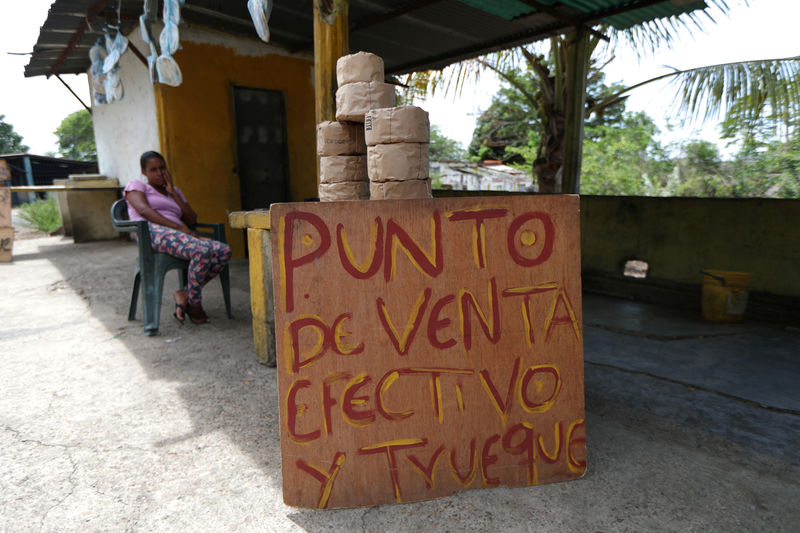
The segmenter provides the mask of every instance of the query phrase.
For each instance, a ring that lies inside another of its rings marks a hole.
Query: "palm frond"
[[[739,117],[745,121],[752,121],[762,114],[766,104],[776,116],[796,114],[800,111],[800,56],[788,58],[738,62],[707,66],[684,70],[676,70],[659,78],[671,78],[670,84],[675,91],[674,107],[676,116],[683,120],[695,120],[701,123],[713,118],[717,118],[738,103],[741,107]]]
[[[722,16],[726,16],[731,10],[726,0],[706,0],[710,7],[706,9],[694,11],[677,16],[652,20],[625,30],[615,31],[606,31],[610,34],[611,40],[606,46],[612,50],[622,43],[626,43],[640,58],[652,56],[659,50],[670,49],[680,35],[685,35],[684,30],[690,34],[707,32],[710,26],[716,24],[715,12]],[[733,0],[744,7],[749,6],[749,0]]]

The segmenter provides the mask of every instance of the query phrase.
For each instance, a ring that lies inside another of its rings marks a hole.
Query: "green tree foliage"
[[[58,128],[54,133],[57,137],[57,142],[60,154],[64,157],[69,159],[89,161],[97,158],[91,113],[84,109],[73,113],[64,118]]]
[[[658,194],[659,188],[667,182],[673,166],[664,150],[656,139],[657,129],[653,121],[643,113],[630,113],[625,110],[625,98],[618,98],[605,107],[595,108],[596,104],[621,90],[617,83],[609,86],[604,83],[604,75],[597,70],[590,80],[587,99],[594,111],[586,118],[581,192],[589,194]],[[532,71],[513,70],[501,78],[505,81],[488,108],[478,119],[469,150],[472,157],[479,160],[497,159],[531,172],[537,159],[541,157],[539,105],[535,97],[529,98],[535,91]]]
[[[490,106],[478,117],[472,139],[468,149],[470,157],[477,160],[500,160],[507,164],[523,164],[527,161],[532,164],[530,157],[520,152],[521,148],[531,145],[536,147],[539,143],[541,124],[538,114],[538,105],[530,100],[526,94],[537,94],[530,75],[518,69],[511,69],[505,74],[515,81],[515,86],[505,82],[492,99]],[[517,86],[525,87],[525,92],[519,90]]]
[[[28,151],[29,147],[22,144],[23,137],[15,132],[13,126],[5,121],[5,115],[0,115],[0,154],[23,153]]]
[[[623,111],[614,122],[587,124],[584,143],[581,182],[581,193],[586,194],[611,195],[632,195],[661,196],[668,182],[674,166],[665,150],[656,139],[658,130],[651,118],[642,112],[634,113]]]
[[[429,156],[431,161],[463,161],[466,157],[466,151],[459,142],[444,135],[438,126],[432,125],[430,128],[430,135]]]
[[[447,71],[417,73],[406,82],[415,95],[439,88],[458,90],[468,78],[484,69],[493,70],[514,87],[514,77],[504,75],[522,63],[534,76],[537,92],[527,94],[528,99],[537,99],[538,115],[541,124],[537,154],[533,167],[541,192],[562,192],[558,177],[561,172],[564,155],[567,72],[583,69],[590,86],[593,76],[613,59],[613,50],[616,43],[625,40],[643,55],[670,45],[684,28],[703,31],[703,11],[694,11],[681,16],[655,20],[619,33],[601,25],[598,33],[590,33],[584,40],[572,35],[556,35],[543,44],[537,43],[462,62]],[[746,121],[758,120],[768,105],[779,116],[797,111],[800,106],[800,57],[731,63],[684,70],[673,70],[664,75],[641,82],[596,100],[587,92],[585,117],[601,112],[635,88],[662,79],[671,79],[675,91],[676,115],[689,119],[705,120],[729,109],[736,101],[741,104],[740,117]],[[570,46],[585,46],[591,60],[577,66],[570,62],[580,60],[581,54],[570,54]],[[710,0],[723,14],[729,9],[726,0]],[[604,32],[612,36],[610,43],[602,42],[599,35]]]

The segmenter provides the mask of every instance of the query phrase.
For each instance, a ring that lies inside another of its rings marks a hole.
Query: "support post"
[[[28,185],[32,187],[35,185],[34,180],[31,161],[29,156],[25,156],[23,159],[23,162],[25,170],[26,181]],[[36,199],[36,192],[28,192],[27,195],[28,202],[34,202]]]
[[[349,53],[349,35],[348,22],[349,0],[314,0],[313,8],[314,14],[314,65],[315,87],[315,106],[317,123],[327,120],[335,120],[336,62],[340,57]]]
[[[573,194],[579,193],[583,140],[588,62],[590,54],[589,49],[590,40],[588,32],[581,28],[568,37],[566,80],[566,88],[565,131],[564,135],[562,173],[562,193]]]

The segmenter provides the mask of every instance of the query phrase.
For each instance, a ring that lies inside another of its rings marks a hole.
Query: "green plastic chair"
[[[139,252],[135,270],[128,319],[132,321],[136,319],[136,311],[140,287],[143,293],[142,304],[142,311],[145,335],[149,336],[156,335],[159,329],[161,303],[163,291],[164,277],[169,270],[179,269],[180,289],[186,285],[189,261],[177,258],[167,254],[153,251],[147,221],[129,221],[127,201],[123,198],[115,202],[111,208],[111,218],[114,229],[121,232],[134,232],[137,236]],[[211,224],[197,223],[194,231],[203,236],[226,243],[224,224]],[[232,318],[230,298],[229,271],[227,264],[218,274],[222,287],[225,305],[228,318]]]

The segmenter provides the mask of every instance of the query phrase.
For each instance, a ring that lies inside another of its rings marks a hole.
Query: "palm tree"
[[[627,41],[641,56],[671,44],[681,28],[703,30],[702,12],[693,12],[677,17],[653,21],[629,30],[617,31],[602,27],[592,30],[550,37],[547,48],[538,43],[499,52],[456,64],[452,70],[419,72],[409,76],[405,83],[409,86],[409,98],[438,90],[459,91],[469,77],[479,75],[481,71],[491,70],[522,93],[537,111],[542,125],[539,148],[533,166],[540,192],[578,193],[583,120],[624,100],[629,92],[643,85],[664,79],[671,79],[676,98],[673,107],[676,115],[687,120],[707,120],[735,106],[744,127],[768,113],[781,117],[800,115],[800,57],[730,63],[670,72],[638,83],[598,100],[586,99],[586,81],[598,75],[613,58],[613,48],[621,41]],[[510,72],[520,65],[525,65],[533,80],[533,91],[519,83]],[[728,8],[725,0],[713,0],[713,4],[725,14]],[[611,38],[606,40],[603,32],[610,32]],[[576,86],[580,92],[576,101]]]

